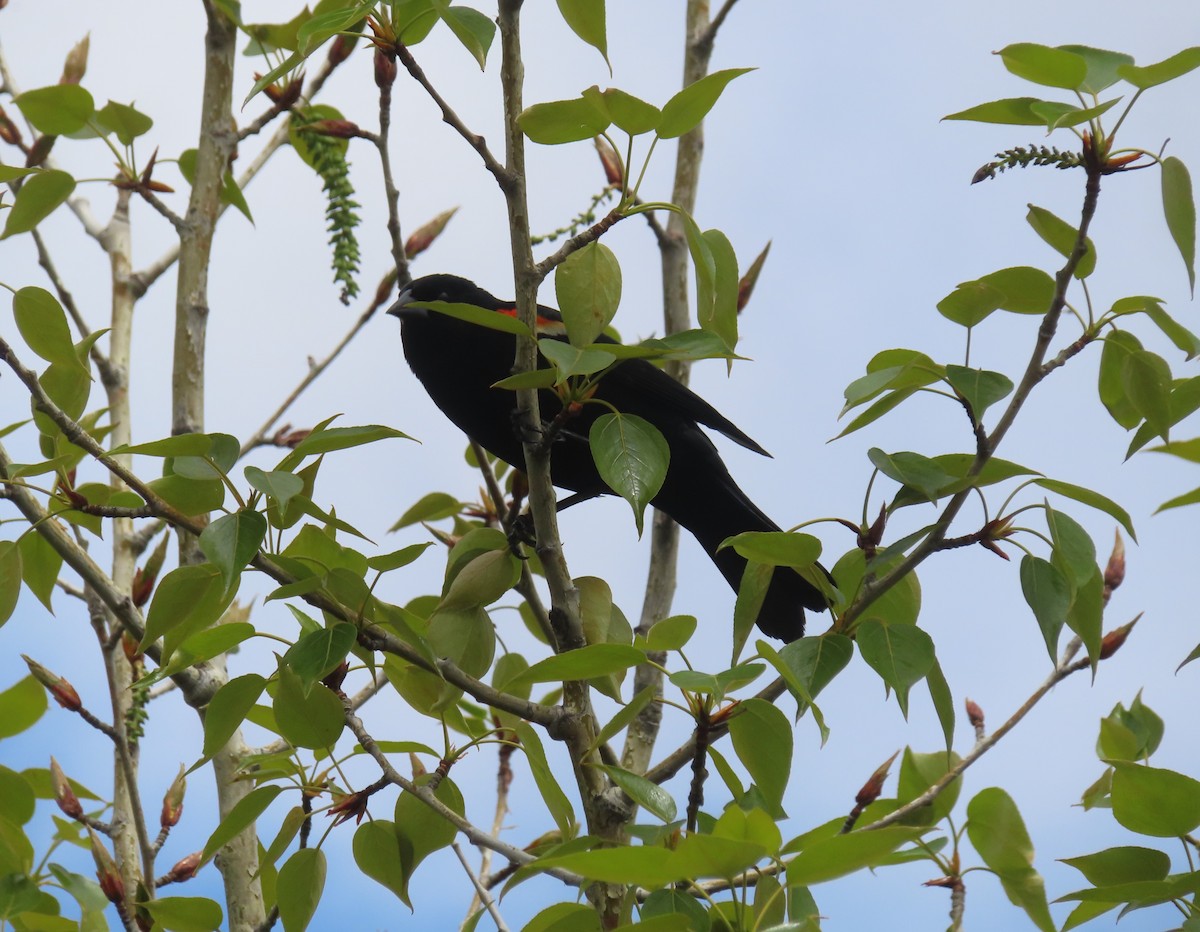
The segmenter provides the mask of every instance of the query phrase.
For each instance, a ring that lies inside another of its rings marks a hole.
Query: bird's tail
[[[718,549],[723,540],[745,531],[780,531],[779,527],[756,506],[734,482],[714,449],[711,455],[701,456],[691,463],[680,462],[675,449],[667,482],[653,503],[693,534],[735,592],[739,590],[747,561],[732,548]],[[767,635],[789,642],[800,638],[804,631],[804,608],[821,612],[828,607],[826,599],[816,587],[791,568],[776,567],[756,622],[759,629]]]

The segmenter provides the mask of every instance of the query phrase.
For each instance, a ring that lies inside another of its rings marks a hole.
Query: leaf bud
[[[739,281],[736,307],[739,313],[745,308],[749,301],[771,247],[771,243],[769,240],[765,247],[754,260],[749,268]]]
[[[70,818],[78,820],[83,816],[83,809],[69,782],[57,761],[52,755],[50,762],[50,770],[55,801],[61,811]]]
[[[381,89],[391,87],[395,80],[397,73],[397,68],[394,55],[388,53],[381,49],[376,48],[374,56],[374,77],[376,85]]]
[[[593,141],[605,174],[608,185],[621,186],[624,181],[624,169],[620,156],[612,146],[601,136],[596,136]]]
[[[77,713],[82,707],[82,701],[71,683],[64,678],[58,676],[27,656],[21,654],[34,678],[48,690],[61,707]]]
[[[454,207],[439,214],[413,232],[406,241],[404,249],[406,256],[410,259],[426,250],[443,231],[449,221],[457,211],[458,207]]]
[[[164,796],[160,820],[160,828],[167,829],[177,825],[182,815],[184,798],[186,790],[185,768],[181,764],[179,772]]]

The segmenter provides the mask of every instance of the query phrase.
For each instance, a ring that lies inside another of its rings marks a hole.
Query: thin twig
[[[710,50],[717,33],[738,0],[725,0],[723,5],[707,27],[694,38],[693,45],[697,50]]]
[[[334,347],[325,358],[311,366],[301,380],[275,411],[250,438],[244,442],[239,452],[239,456],[244,456],[251,450],[266,443],[268,433],[300,396],[319,376],[323,374],[349,344],[373,317],[376,311],[389,295],[395,280],[395,271],[389,271],[383,278],[371,302],[354,324]]]
[[[429,80],[406,46],[398,45],[396,49],[397,56],[410,74],[424,89],[441,111],[443,121],[456,130],[459,134],[481,157],[487,170],[493,175],[502,190],[508,191],[514,180],[512,171],[501,164],[491,152],[484,137],[471,131]]]
[[[459,859],[472,884],[476,891],[476,895],[482,902],[495,924],[498,932],[508,932],[508,927],[501,916],[495,903],[488,892],[482,885],[478,877],[472,869],[457,842],[451,842],[451,847]]]

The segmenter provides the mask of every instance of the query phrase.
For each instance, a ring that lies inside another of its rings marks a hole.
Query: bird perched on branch
[[[746,496],[730,475],[716,448],[700,426],[707,427],[764,456],[769,453],[701,398],[644,359],[625,359],[610,367],[599,380],[592,398],[608,404],[577,404],[564,414],[560,398],[551,388],[538,391],[542,419],[556,428],[549,458],[553,483],[574,493],[569,502],[611,493],[593,459],[588,440],[591,423],[612,409],[641,418],[658,428],[670,449],[670,460],[665,480],[651,503],[692,533],[736,592],[747,562],[731,548],[717,549],[725,539],[745,531],[779,531],[779,527]],[[516,393],[493,385],[511,375],[515,351],[515,335],[479,325],[419,306],[432,301],[471,305],[515,317],[515,302],[501,300],[464,278],[438,273],[417,279],[405,287],[388,313],[401,319],[404,356],[438,408],[465,433],[498,458],[519,469],[524,467],[524,450],[516,424]],[[777,566],[755,623],[764,634],[790,642],[803,636],[805,608],[819,612],[828,606],[819,589],[791,568]],[[566,340],[565,327],[557,310],[538,305],[538,336]],[[606,335],[596,342],[613,343]]]

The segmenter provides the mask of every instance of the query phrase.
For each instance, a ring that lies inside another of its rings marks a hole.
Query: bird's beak
[[[401,320],[426,317],[429,312],[425,308],[411,306],[414,299],[411,288],[407,287],[401,290],[395,303],[385,312]]]

